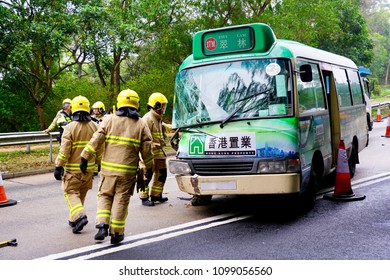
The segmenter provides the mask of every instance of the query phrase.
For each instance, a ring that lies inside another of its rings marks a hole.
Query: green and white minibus
[[[173,111],[172,126],[177,129],[172,141],[177,150],[176,158],[169,161],[169,170],[176,178],[180,190],[193,195],[192,204],[199,205],[210,201],[212,195],[289,194],[297,194],[306,205],[314,205],[315,195],[323,179],[335,171],[340,140],[344,140],[352,177],[359,159],[358,153],[368,144],[368,132],[362,83],[356,64],[348,58],[292,41],[277,39],[270,26],[260,23],[243,25],[202,31],[195,34],[193,40],[193,53],[181,65],[176,78]]]

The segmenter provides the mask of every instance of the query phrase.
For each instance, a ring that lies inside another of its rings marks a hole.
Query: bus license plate
[[[234,181],[225,181],[221,182],[202,182],[200,186],[202,190],[235,190],[237,189],[236,182]]]

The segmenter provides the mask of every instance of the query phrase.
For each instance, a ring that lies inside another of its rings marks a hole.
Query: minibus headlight
[[[183,175],[187,174],[191,174],[191,169],[188,163],[184,161],[176,160],[170,160],[169,163],[169,169],[170,173],[175,174]]]
[[[260,161],[258,166],[257,173],[282,173],[286,172],[286,163],[285,159],[281,160],[268,160]]]
[[[272,159],[268,160],[261,160],[258,165],[257,172],[258,173],[274,173],[299,172],[300,168],[300,164],[299,159],[287,159],[277,160]]]

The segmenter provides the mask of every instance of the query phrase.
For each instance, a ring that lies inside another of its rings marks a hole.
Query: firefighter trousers
[[[101,173],[101,179],[97,196],[97,204],[96,225],[103,223],[109,226],[110,235],[115,235],[115,233],[124,234],[129,202],[134,190],[135,183],[136,179],[135,175],[131,176],[106,176]]]
[[[92,172],[88,172],[87,174],[73,172],[65,170],[62,182],[62,187],[64,194],[65,200],[68,206],[69,210],[69,221],[74,222],[82,215],[86,215],[84,207],[84,203],[87,193],[92,187],[93,178],[92,177]]]
[[[149,191],[151,196],[157,197],[162,195],[167,176],[167,170],[166,159],[154,159],[153,172],[153,176],[152,185],[151,187],[147,186],[145,187],[145,191],[143,192],[140,191],[139,195],[140,199],[148,199],[149,197]]]

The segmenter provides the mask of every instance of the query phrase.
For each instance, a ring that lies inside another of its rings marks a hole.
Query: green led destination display
[[[254,34],[253,30],[249,25],[244,27],[234,28],[229,29],[212,31],[204,33],[202,39],[202,46],[204,55],[208,56],[220,54],[232,53],[236,52],[249,51],[253,49],[254,45]]]

